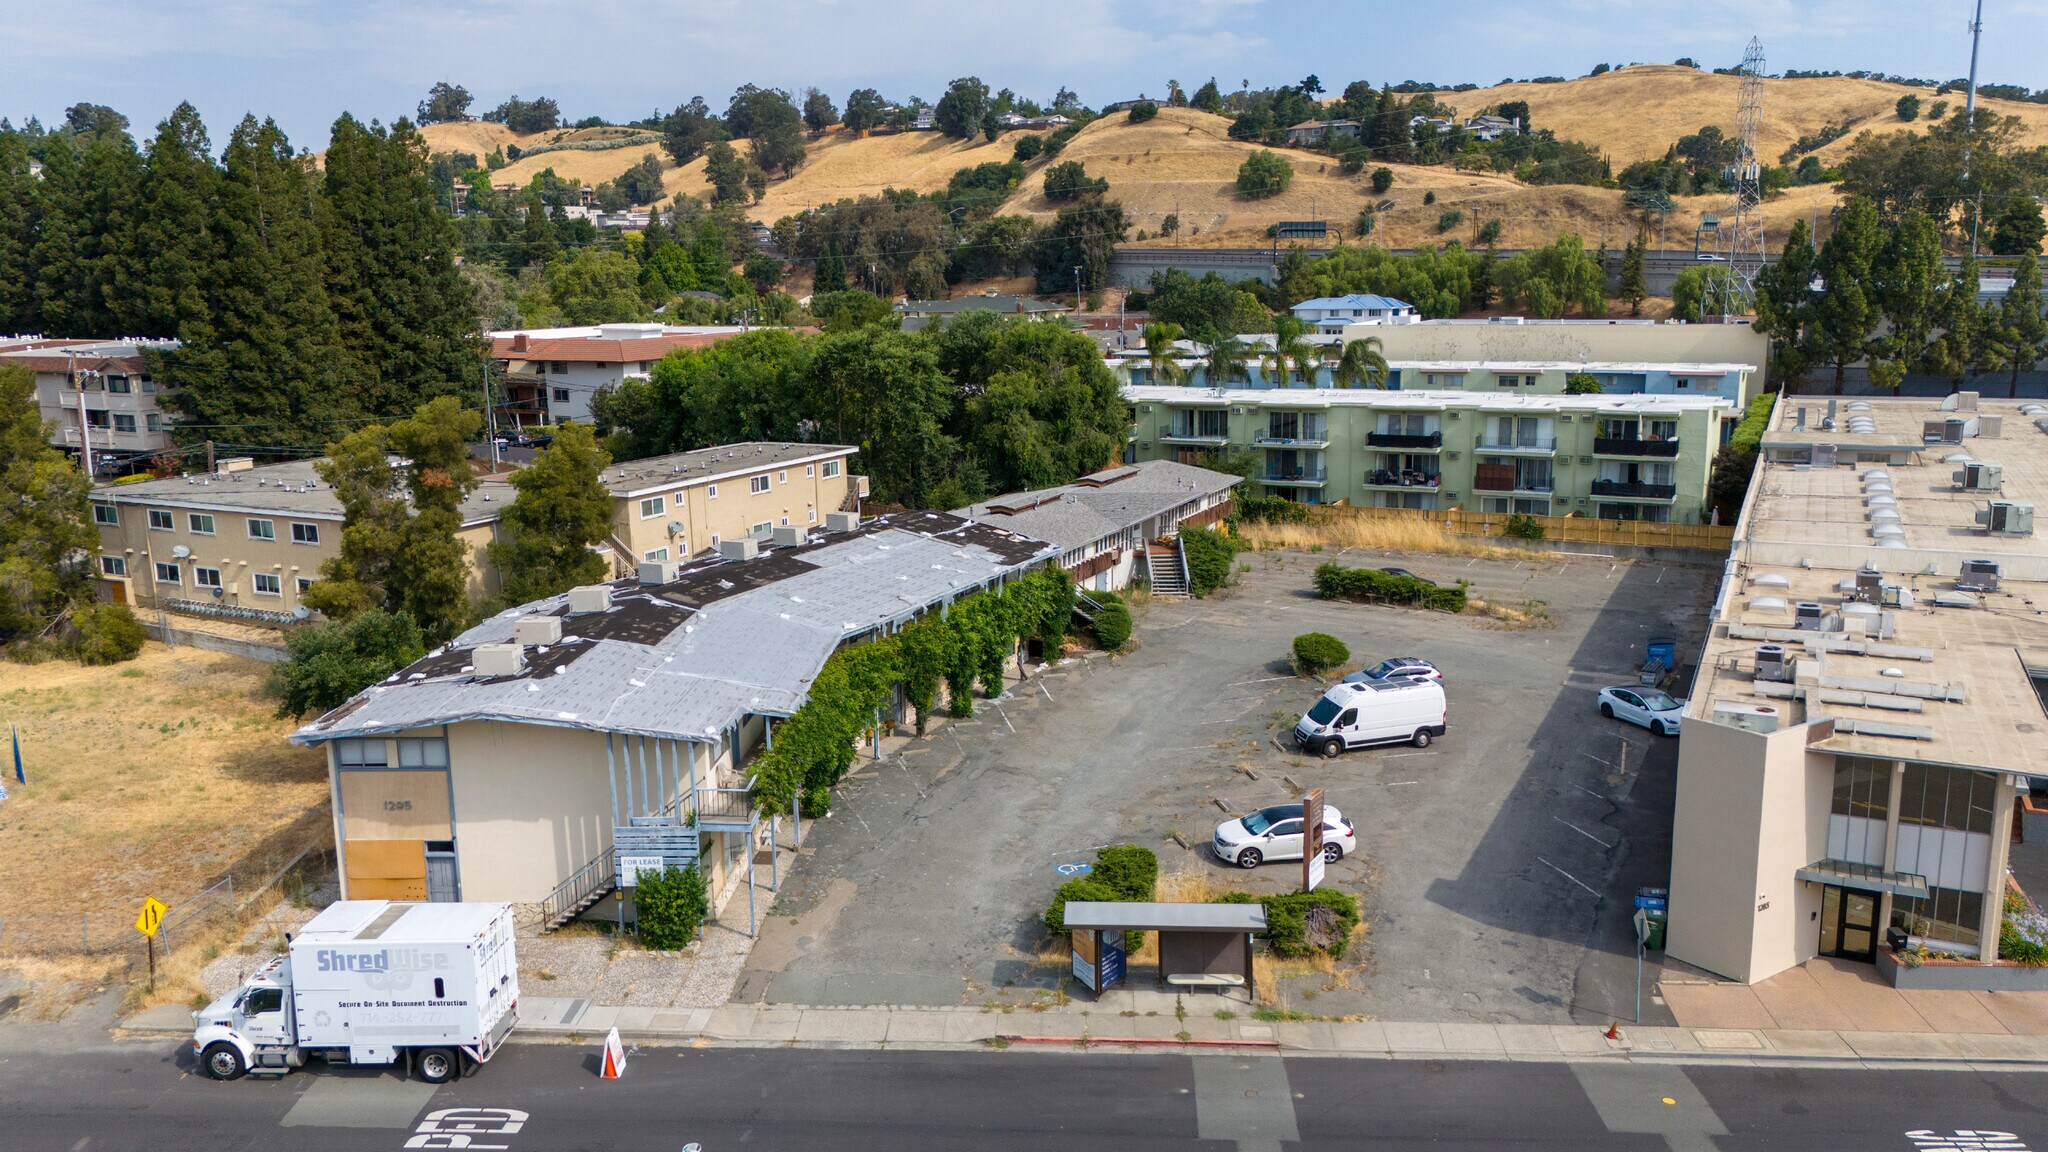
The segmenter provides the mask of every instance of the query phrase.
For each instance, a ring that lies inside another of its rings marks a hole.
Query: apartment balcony
[[[1299,437],[1290,437],[1266,435],[1260,435],[1253,438],[1252,443],[1254,447],[1281,448],[1322,449],[1329,447],[1327,436]]]
[[[1418,435],[1373,432],[1366,435],[1366,442],[1369,447],[1427,452],[1440,450],[1442,446],[1442,435],[1440,431]]]
[[[1270,470],[1257,478],[1260,483],[1273,486],[1322,488],[1327,482],[1327,471],[1323,469],[1286,471]]]
[[[1654,440],[1626,437],[1597,437],[1594,442],[1594,453],[1600,455],[1645,458],[1676,458],[1680,452],[1680,441],[1676,439]]]
[[[1170,427],[1160,433],[1158,438],[1162,443],[1217,447],[1225,446],[1230,442],[1227,433],[1205,434],[1194,428],[1180,427]]]
[[[1554,490],[1554,485],[1547,482],[1541,484],[1530,482],[1519,481],[1513,477],[1499,477],[1480,474],[1475,476],[1472,486],[1475,490],[1534,495],[1550,495]]]
[[[1675,484],[1658,484],[1602,479],[1596,479],[1592,484],[1592,495],[1598,497],[1657,502],[1670,502],[1676,499],[1677,490]]]
[[[1556,448],[1556,441],[1554,437],[1522,440],[1511,442],[1492,442],[1482,441],[1476,445],[1474,451],[1480,453],[1500,455],[1524,455],[1543,456],[1554,455]]]
[[[759,820],[752,796],[754,782],[751,776],[743,780],[728,777],[722,781],[714,780],[699,784],[694,791],[695,827],[711,831],[730,831],[747,829]],[[720,783],[726,786],[711,786]]]
[[[1386,469],[1374,469],[1368,473],[1364,481],[1364,487],[1377,489],[1434,490],[1440,488],[1442,481],[1441,474],[1405,470],[1398,472]]]

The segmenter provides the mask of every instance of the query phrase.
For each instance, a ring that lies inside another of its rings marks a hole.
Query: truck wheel
[[[1411,742],[1415,748],[1428,748],[1432,738],[1428,729],[1418,729],[1413,736]]]
[[[202,1067],[209,1077],[222,1081],[230,1081],[240,1078],[246,1072],[246,1064],[240,1051],[232,1044],[222,1041],[208,1046],[204,1051],[201,1058]]]
[[[1331,738],[1323,743],[1321,747],[1322,755],[1326,758],[1337,758],[1344,750],[1344,744],[1342,740],[1335,738]]]
[[[414,1070],[419,1079],[430,1084],[442,1084],[454,1079],[459,1071],[459,1064],[455,1053],[446,1048],[429,1048],[420,1050],[414,1056]]]

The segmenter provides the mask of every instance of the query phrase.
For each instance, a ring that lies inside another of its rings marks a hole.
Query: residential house
[[[1338,336],[1346,325],[1360,323],[1414,323],[1420,320],[1419,312],[1414,306],[1402,300],[1373,294],[1362,293],[1335,297],[1324,297],[1305,300],[1292,306],[1290,310],[1296,318],[1312,326],[1318,333]]]
[[[499,424],[512,429],[558,423],[590,421],[590,399],[600,388],[615,387],[627,378],[647,378],[654,364],[673,350],[707,347],[748,330],[738,326],[675,327],[654,323],[619,323],[585,327],[499,331],[491,333],[492,355],[498,362],[503,391],[497,403]]]
[[[932,323],[970,312],[994,312],[1024,316],[1039,320],[1063,318],[1071,309],[1066,304],[1019,295],[991,293],[943,300],[902,300],[895,305],[895,312],[904,319],[902,326],[905,331],[916,331]]]
[[[0,363],[24,367],[34,374],[37,405],[43,420],[55,427],[51,442],[77,456],[89,445],[92,471],[126,471],[131,463],[170,448],[170,415],[160,408],[158,390],[145,356],[148,351],[176,349],[176,341],[123,340],[19,340],[0,349]]]
[[[1308,120],[1285,129],[1285,143],[1290,146],[1315,146],[1330,140],[1356,138],[1361,128],[1357,121],[1345,119],[1332,120]]]
[[[685,561],[731,540],[767,539],[776,528],[814,529],[835,511],[857,511],[860,498],[867,496],[867,478],[849,473],[856,447],[826,444],[746,442],[633,460],[606,467],[601,478],[616,500],[608,544],[618,575],[632,573],[641,562]]]
[[[911,131],[931,131],[936,130],[935,113],[929,110],[923,110],[917,114],[910,126]]]
[[[1699,524],[1711,465],[1740,411],[1718,394],[1683,397],[1509,394],[1354,389],[1210,389],[1163,386],[1130,386],[1123,393],[1137,413],[1129,459],[1198,462],[1217,452],[1241,449],[1259,453],[1261,466],[1252,476],[1268,494],[1307,503],[1344,503],[1368,507],[1466,510]]]
[[[1411,130],[1427,126],[1439,133],[1448,132],[1457,126],[1454,120],[1443,118],[1416,115],[1411,117]]]
[[[280,625],[302,618],[302,598],[326,561],[339,555],[344,514],[341,502],[308,460],[260,466],[247,458],[220,459],[215,472],[97,486],[91,494],[92,516],[101,538],[96,564],[102,598],[143,607]],[[497,592],[497,575],[485,549],[494,538],[499,514],[516,493],[502,478],[481,483],[462,504],[458,539],[469,546],[469,589],[472,599],[480,600]]]
[[[1505,135],[1521,133],[1520,118],[1505,118],[1490,114],[1483,114],[1466,119],[1464,128],[1476,139],[1483,141],[1494,141]]]
[[[2048,501],[2048,439],[2033,425],[2048,416],[2042,403],[1984,401],[1968,391],[1941,399],[1825,400],[1786,396],[1776,405],[1707,625],[1679,741],[1671,863],[1667,957],[1741,983],[1756,983],[1811,961],[1874,965],[1873,978],[1902,987],[2008,991],[2044,987],[2043,970],[2001,962],[2007,902],[2033,905],[2007,867],[2020,825],[2048,774],[2048,637],[2033,606],[2048,601],[2048,543],[2031,514]],[[1843,1001],[1847,1029],[1888,1027]]]
[[[1235,475],[1161,458],[1115,466],[1078,479],[1072,484],[1002,496],[957,511],[961,516],[1054,544],[1060,549],[1058,561],[1084,590],[1121,590],[1135,577],[1147,576],[1143,560],[1148,542],[1175,536],[1182,526],[1205,526],[1225,519],[1230,513],[1232,487],[1242,479]]]
[[[608,918],[629,914],[615,893],[641,859],[705,869],[715,905],[746,874],[765,835],[746,768],[750,755],[773,742],[775,724],[795,714],[827,659],[841,646],[884,635],[972,593],[1014,579],[1056,555],[1052,545],[941,512],[909,512],[858,523],[855,513],[835,513],[821,530],[784,529],[767,544],[725,540],[720,555],[683,566],[648,564],[636,578],[582,588],[498,614],[396,675],[301,728],[292,740],[327,752],[342,896],[540,903],[546,924],[560,923],[587,909]],[[905,715],[899,700],[883,716],[885,724]]]

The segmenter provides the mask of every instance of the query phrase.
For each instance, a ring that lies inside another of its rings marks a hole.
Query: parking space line
[[[1576,831],[1599,844],[1605,849],[1611,849],[1614,845],[1603,840],[1575,824],[1560,817],[1553,815],[1553,819]]]
[[[1558,873],[1597,899],[1600,893],[1584,883],[1568,872],[1538,855],[1537,860]]]
[[[1270,677],[1234,682],[1226,687],[1237,687],[1245,685],[1299,679],[1293,676],[1274,676]]]

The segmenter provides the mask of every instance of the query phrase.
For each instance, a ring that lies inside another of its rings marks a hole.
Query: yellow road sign
[[[136,930],[144,935],[152,938],[158,933],[163,917],[168,910],[166,906],[154,897],[147,897],[141,907],[135,925]]]

